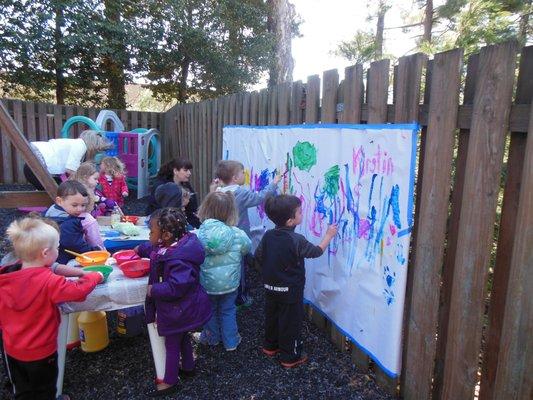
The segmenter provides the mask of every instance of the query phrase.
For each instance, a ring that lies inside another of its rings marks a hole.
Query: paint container
[[[71,313],[68,315],[69,321],[69,328],[67,342],[67,350],[71,350],[75,348],[80,347],[81,341],[80,343],[79,330],[77,319],[81,313],[77,313]]]
[[[119,310],[117,313],[117,333],[123,336],[128,337],[133,337],[137,336],[142,333],[144,324],[144,313],[143,306],[138,306],[134,307],[131,307],[124,309]]]
[[[163,380],[165,373],[166,352],[165,343],[165,338],[160,336],[159,336],[155,322],[147,325],[150,341],[155,367],[156,372],[156,376],[158,380]]]
[[[85,352],[96,352],[102,350],[108,346],[109,342],[107,321],[105,312],[101,311],[90,312],[85,311],[80,313],[78,319],[79,331],[79,335],[81,343],[81,349]]]

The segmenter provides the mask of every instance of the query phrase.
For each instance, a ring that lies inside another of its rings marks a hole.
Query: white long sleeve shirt
[[[76,171],[80,165],[83,158],[87,150],[85,142],[81,139],[75,139],[64,138],[60,139],[52,139],[48,141],[43,141],[31,142],[41,153],[45,161],[48,172],[53,175],[57,175],[65,173],[66,169]]]

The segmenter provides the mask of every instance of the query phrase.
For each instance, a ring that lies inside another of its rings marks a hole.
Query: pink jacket
[[[104,243],[99,230],[99,226],[96,219],[89,213],[83,213],[79,216],[82,218],[81,223],[83,228],[85,239],[88,244],[92,246],[97,246],[101,248],[101,249],[105,249]]]

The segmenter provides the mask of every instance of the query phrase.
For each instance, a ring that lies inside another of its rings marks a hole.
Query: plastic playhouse
[[[141,198],[149,194],[149,182],[150,178],[155,177],[160,167],[161,159],[160,132],[156,129],[137,128],[126,132],[123,124],[115,112],[108,110],[101,110],[95,121],[85,116],[74,116],[68,119],[60,132],[60,136],[64,138],[68,138],[71,127],[79,122],[87,125],[91,129],[104,132],[108,140],[114,143],[114,147],[105,153],[110,156],[115,156],[121,159],[124,163],[126,167],[128,178],[127,182],[129,187],[137,191],[137,199]],[[112,125],[112,131],[106,131],[106,125],[109,121]],[[96,159],[97,164],[103,156],[102,155]]]

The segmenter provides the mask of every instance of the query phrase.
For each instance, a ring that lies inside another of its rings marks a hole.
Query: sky
[[[331,53],[341,41],[351,39],[358,29],[369,29],[375,31],[375,20],[367,23],[366,18],[370,11],[367,7],[367,0],[289,0],[295,7],[303,22],[300,26],[302,37],[293,39],[292,50],[295,66],[293,76],[294,81],[300,80],[305,81],[309,75],[317,74],[321,75],[323,71],[337,68],[342,79],[345,66],[353,64],[343,58],[332,55]],[[402,33],[401,29],[385,30],[385,51],[397,57],[403,56],[414,48],[416,31]],[[401,17],[401,10],[409,11],[413,5],[414,0],[388,0],[392,7],[385,16],[385,27],[401,26],[405,23]],[[443,1],[434,1],[435,6],[440,5]]]

